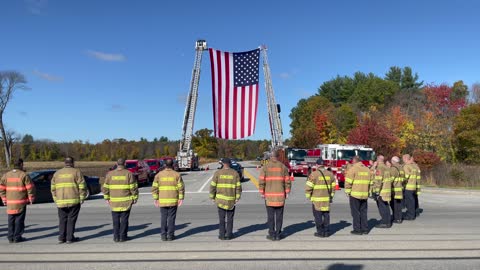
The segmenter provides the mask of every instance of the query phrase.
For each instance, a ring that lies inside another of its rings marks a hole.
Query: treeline
[[[291,112],[291,146],[310,148],[323,143],[340,143],[365,144],[374,148],[378,154],[389,156],[407,153],[414,154],[419,162],[428,167],[434,166],[443,160],[450,163],[460,162],[470,164],[480,164],[480,84],[473,85],[470,89],[460,80],[451,85],[445,84],[425,84],[411,68],[391,67],[383,78],[371,73],[367,74],[358,72],[351,76],[339,76],[322,84],[315,95],[300,100]]]
[[[138,141],[134,141],[122,139],[105,140],[99,143],[92,143],[80,141],[66,142],[55,142],[47,140],[35,140],[32,135],[26,134],[18,142],[13,145],[12,153],[14,158],[22,157],[25,161],[51,161],[62,160],[67,156],[73,156],[76,160],[87,161],[113,161],[121,157],[129,159],[134,159],[157,158],[165,156],[176,156],[179,146],[179,141],[170,140],[166,137],[155,138],[152,142],[142,138]],[[192,142],[193,147],[200,157],[209,158],[226,157],[224,156],[246,159],[254,159],[268,149],[269,141],[265,140],[261,141],[246,140],[230,141],[217,139],[212,137],[213,131],[208,129],[201,129],[196,132]],[[1,163],[5,164],[3,158]]]

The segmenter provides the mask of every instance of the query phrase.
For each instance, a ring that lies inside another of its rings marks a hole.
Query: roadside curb
[[[427,187],[423,187],[422,190],[422,192],[428,193],[447,194],[458,194],[467,195],[480,196],[480,190],[457,189],[439,188]]]

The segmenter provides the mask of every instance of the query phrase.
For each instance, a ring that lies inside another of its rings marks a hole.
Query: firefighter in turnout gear
[[[286,199],[291,189],[291,183],[287,168],[283,163],[278,160],[279,155],[279,151],[273,151],[268,163],[264,165],[260,173],[259,182],[259,191],[263,199],[265,199],[268,219],[267,220],[269,228],[267,239],[277,241],[281,239],[281,232],[283,221],[284,204]]]
[[[137,203],[138,195],[138,185],[136,180],[131,172],[125,168],[125,159],[121,158],[117,160],[117,168],[109,172],[106,176],[103,188],[104,198],[109,205],[112,212],[113,234],[114,242],[125,242],[128,238],[128,231],[130,211],[133,204]]]
[[[421,193],[421,171],[417,163],[415,163],[414,158],[412,155],[411,159],[411,163],[414,168],[416,171],[416,192],[414,193],[415,205],[415,214],[417,218],[420,214],[419,202],[418,197]]]
[[[318,237],[329,237],[330,235],[329,227],[330,223],[330,203],[332,202],[335,190],[335,178],[332,173],[324,168],[322,168],[323,161],[321,158],[316,160],[317,170],[311,173],[306,182],[305,191],[306,198],[312,202],[312,209],[315,221],[317,231],[314,235]]]
[[[74,159],[68,156],[65,160],[65,167],[55,172],[51,181],[51,190],[52,196],[58,208],[59,224],[59,244],[66,243],[72,243],[80,240],[74,236],[75,226],[79,213],[81,205],[84,201],[86,194],[86,185],[84,177],[79,169],[74,168]]]
[[[353,159],[353,166],[348,171],[345,178],[345,192],[349,198],[352,217],[353,217],[353,229],[352,234],[360,235],[369,233],[367,221],[368,201],[369,191],[371,183],[370,176],[370,171],[360,160],[360,156],[355,156]]]
[[[173,170],[173,160],[170,158],[165,161],[166,168],[158,173],[157,173],[152,184],[152,195],[154,200],[154,204],[156,207],[160,207],[161,219],[161,237],[162,241],[174,241],[175,223],[176,215],[178,206],[182,205],[184,198],[185,188],[184,183],[180,174]]]
[[[23,168],[23,159],[18,159],[14,164],[14,169],[4,174],[0,181],[0,196],[6,208],[8,216],[8,232],[7,236],[9,243],[13,243],[22,242],[27,240],[21,236],[24,232],[24,224],[26,213],[26,205],[34,203],[35,197],[35,187],[30,178],[25,172]]]
[[[218,206],[219,222],[219,240],[229,240],[233,238],[233,222],[235,210],[235,204],[240,200],[242,189],[239,175],[236,171],[230,168],[231,160],[227,158],[223,158],[222,161],[223,167],[215,173],[210,184],[210,189],[209,198]]]
[[[380,154],[377,158],[377,165],[375,171],[372,189],[372,195],[376,201],[377,205],[381,218],[381,223],[374,226],[377,228],[391,228],[391,217],[390,208],[389,204],[391,199],[392,185],[392,180],[390,174],[390,168],[387,167],[384,162],[384,156]]]
[[[420,185],[419,184],[420,176],[420,172],[417,166],[413,163],[413,159],[407,154],[402,157],[404,164],[403,169],[405,173],[405,202],[407,210],[404,217],[404,220],[415,220],[416,216],[416,201],[415,196],[417,196],[417,191]]]
[[[399,157],[393,156],[391,160],[392,165],[390,169],[390,172],[392,179],[393,190],[392,195],[393,197],[390,204],[393,212],[393,223],[402,223],[402,205],[404,189],[403,186],[404,177],[405,175],[402,167],[399,163],[400,161]]]

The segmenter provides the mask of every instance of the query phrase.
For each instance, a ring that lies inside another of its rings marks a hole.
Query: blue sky
[[[246,51],[265,43],[269,48],[269,59],[277,102],[281,104],[284,136],[289,137],[290,111],[300,99],[314,94],[322,83],[338,75],[350,75],[357,71],[368,72],[383,75],[390,66],[411,66],[426,83],[451,83],[462,79],[468,86],[480,80],[480,23],[478,19],[479,1],[411,1],[358,0],[316,1],[120,1],[1,0],[0,5],[1,44],[0,49],[0,70],[17,70],[26,75],[31,91],[18,91],[5,112],[4,120],[8,128],[22,134],[30,134],[37,138],[65,141],[79,140],[94,142],[116,138],[134,139],[166,136],[170,139],[179,139],[194,57],[194,42],[200,38],[206,39],[209,47],[229,51]],[[195,130],[206,128],[213,129],[210,64],[205,52],[202,67]],[[251,139],[270,139],[262,74],[256,133]]]

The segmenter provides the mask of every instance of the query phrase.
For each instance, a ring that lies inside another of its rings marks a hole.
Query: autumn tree
[[[456,154],[458,159],[471,164],[480,164],[480,104],[472,104],[462,110],[459,115],[455,118],[454,135],[454,140],[456,147]]]
[[[205,128],[197,131],[195,133],[192,139],[192,145],[194,150],[199,156],[204,157],[214,157],[216,153],[217,147],[217,139],[212,136],[213,132],[214,131],[209,129]]]
[[[3,117],[6,107],[13,97],[14,93],[18,90],[25,90],[27,81],[23,74],[15,71],[1,71],[0,74],[0,133],[3,145],[5,157],[5,163],[6,167],[10,167],[12,154],[12,150],[13,140],[8,135],[3,119]]]

